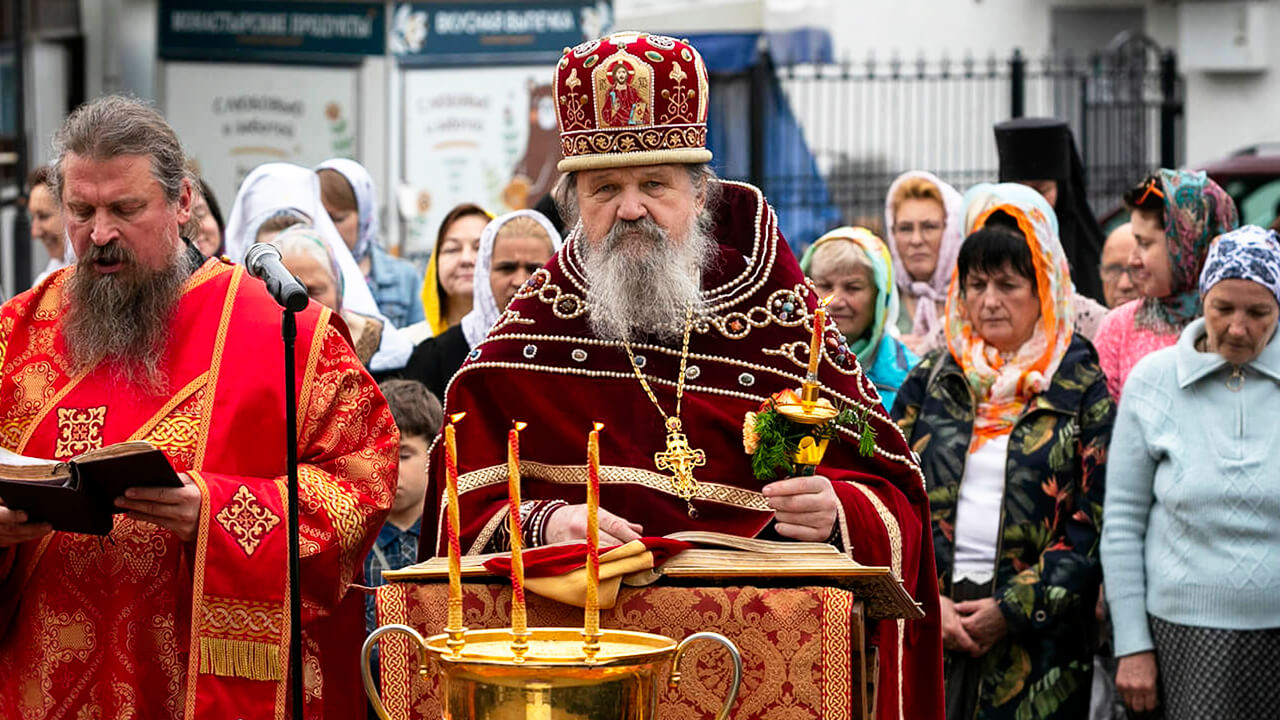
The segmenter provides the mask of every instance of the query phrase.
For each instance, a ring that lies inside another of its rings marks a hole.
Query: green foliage
[[[832,421],[818,425],[805,425],[792,422],[772,407],[756,414],[754,428],[758,441],[751,460],[753,474],[758,480],[767,481],[789,476],[797,470],[791,459],[798,449],[801,441],[807,436],[811,436],[816,442],[838,438],[838,427],[847,427],[860,431],[859,451],[862,456],[870,456],[874,451],[876,434],[868,419],[869,408],[859,413],[847,408],[842,410]]]

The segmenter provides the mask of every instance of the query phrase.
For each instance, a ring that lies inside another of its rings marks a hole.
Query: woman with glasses
[[[1203,172],[1161,169],[1125,194],[1136,244],[1129,258],[1130,275],[1141,297],[1109,312],[1093,340],[1112,396],[1119,401],[1128,374],[1140,359],[1158,349],[1174,345],[1183,329],[1203,312],[1197,283],[1211,240],[1237,227],[1238,213],[1232,198]]]
[[[962,197],[959,192],[929,172],[911,170],[895,179],[888,190],[885,206],[886,241],[892,256],[894,281],[899,290],[903,310],[896,325],[901,339],[916,355],[922,355],[935,347],[942,328],[947,289],[963,237],[960,225]]]

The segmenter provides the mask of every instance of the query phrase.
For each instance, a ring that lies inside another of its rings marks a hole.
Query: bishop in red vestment
[[[565,176],[556,192],[574,227],[564,247],[514,298],[446,391],[446,413],[469,412],[457,435],[463,550],[473,552],[504,550],[507,504],[506,436],[512,420],[529,423],[521,436],[522,508],[526,545],[583,537],[586,471],[583,439],[596,420],[608,427],[601,439],[601,530],[604,543],[695,529],[771,538],[832,542],[863,564],[891,566],[928,615],[920,621],[882,621],[873,631],[881,653],[878,718],[941,718],[941,643],[936,582],[923,477],[903,437],[833,324],[828,321],[818,377],[831,401],[867,413],[876,443],[869,457],[859,453],[857,435],[844,429],[813,476],[764,483],[754,478],[743,440],[744,416],[778,391],[798,388],[804,375],[818,298],[778,230],[775,214],[755,187],[716,180],[706,165],[707,74],[696,48],[670,37],[621,32],[566,51],[557,68],[556,84]],[[656,127],[618,127],[592,112],[601,74],[623,61],[654,79]],[[423,556],[445,552],[443,443],[435,443],[429,472],[432,488],[423,521]],[[693,483],[678,483],[683,469],[693,469]]]
[[[78,109],[63,127],[57,171],[69,234],[80,260],[0,307],[0,447],[27,455],[65,460],[85,451],[127,440],[146,439],[161,449],[185,481],[183,489],[132,489],[108,537],[55,532],[0,503],[0,719],[91,718],[284,718],[288,711],[289,642],[283,377],[279,306],[242,267],[203,258],[177,231],[190,212],[191,190],[176,136],[155,111],[130,99],[105,98]],[[395,492],[397,432],[384,400],[350,348],[344,325],[314,302],[298,316],[297,361],[305,708],[307,718],[364,716],[357,657],[363,632],[362,596],[350,590]]]

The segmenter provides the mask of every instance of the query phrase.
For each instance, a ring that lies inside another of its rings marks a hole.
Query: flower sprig
[[[744,418],[743,435],[744,451],[751,455],[752,474],[763,482],[791,476],[798,470],[793,460],[803,440],[809,436],[815,443],[838,437],[838,428],[844,427],[853,429],[859,436],[859,454],[869,457],[875,450],[875,431],[868,419],[870,407],[857,412],[848,408],[842,409],[833,420],[811,426],[794,422],[778,411],[778,406],[798,404],[799,399],[794,390],[787,389],[773,395],[754,412],[748,412]]]

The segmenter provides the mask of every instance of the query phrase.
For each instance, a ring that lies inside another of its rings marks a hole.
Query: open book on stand
[[[32,522],[49,522],[55,530],[100,535],[107,535],[113,527],[113,515],[125,511],[114,506],[114,500],[131,487],[182,487],[182,482],[164,454],[147,441],[129,441],[86,452],[65,462],[23,456],[0,448],[0,499],[8,508],[24,510]]]
[[[861,565],[832,545],[824,543],[761,540],[705,531],[684,531],[671,534],[666,538],[692,543],[693,547],[674,554],[659,566],[623,577],[623,585],[644,586],[662,581],[711,584],[732,581],[736,584],[805,584],[844,587],[866,604],[867,615],[870,619],[923,617],[923,613],[888,567]],[[448,576],[448,558],[441,556],[398,570],[384,571],[383,578],[391,582],[446,581]],[[463,580],[478,581],[497,577],[483,565],[488,561],[508,553],[463,556],[460,560]]]

